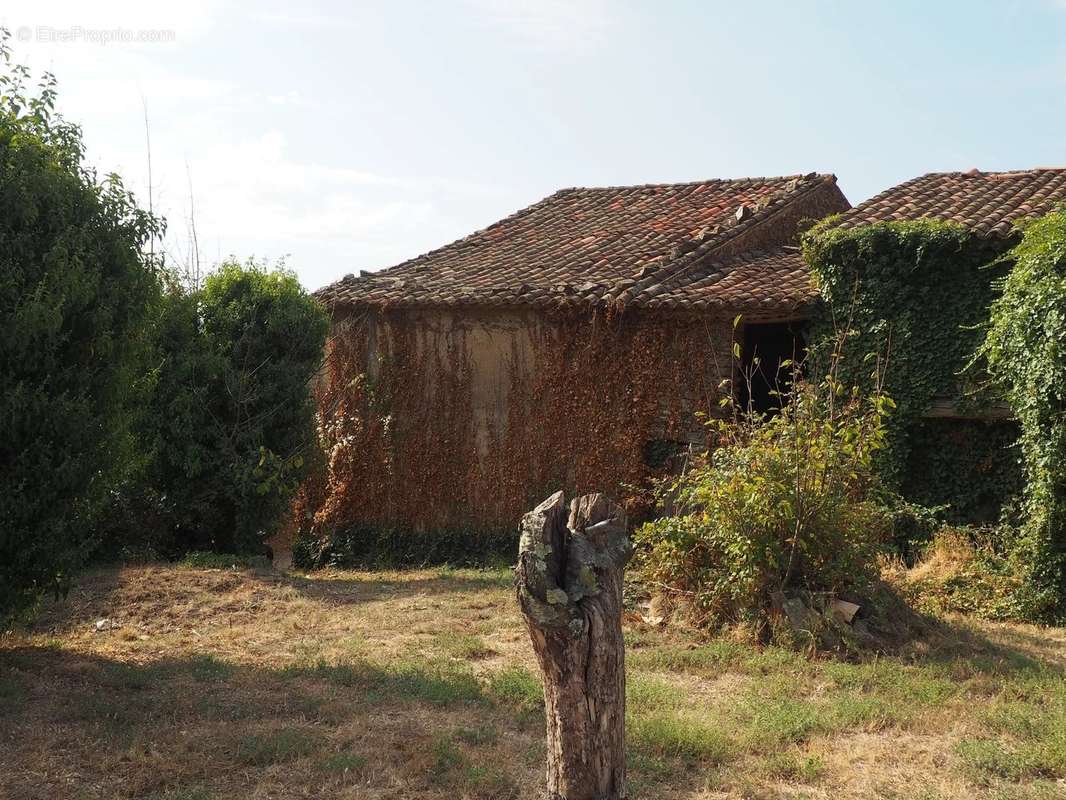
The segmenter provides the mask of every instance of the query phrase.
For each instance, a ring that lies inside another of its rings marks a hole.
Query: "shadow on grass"
[[[100,598],[110,596],[120,588],[122,582],[120,569],[108,566],[96,566],[84,570],[76,576],[67,594],[57,597],[45,596],[33,613],[16,628],[40,631],[48,629],[62,631],[71,620],[85,621],[98,619],[102,616]]]
[[[632,615],[627,633],[627,663],[646,669],[685,672],[714,678],[725,669],[748,675],[770,675],[776,673],[816,673],[835,666],[838,673],[846,674],[848,670],[892,665],[896,669],[914,669],[947,679],[962,680],[973,678],[1024,678],[1031,675],[1066,676],[1066,641],[1054,642],[1035,633],[1014,628],[995,628],[994,637],[975,624],[931,616],[910,608],[892,589],[882,587],[872,613],[863,618],[870,634],[863,640],[856,638],[846,650],[814,650],[774,645],[758,646],[724,637],[701,641],[685,636],[668,644],[658,642],[655,629],[645,626]]]
[[[288,574],[261,567],[210,568],[177,564],[147,564],[122,567],[99,567],[84,571],[75,579],[73,588],[66,597],[45,600],[36,614],[23,628],[31,632],[63,634],[94,625],[99,619],[125,621],[131,608],[145,619],[166,619],[177,605],[210,608],[221,595],[254,584],[294,592],[301,597],[330,606],[354,606],[384,600],[469,594],[485,590],[498,590],[510,586],[511,578],[507,571],[439,568],[432,571],[390,572],[365,576],[349,573]]]
[[[193,788],[207,795],[245,796],[258,780],[291,784],[280,796],[302,796],[307,786],[328,796],[346,783],[372,784],[390,774],[415,794],[433,784],[432,744],[442,728],[461,718],[512,728],[507,747],[526,747],[539,736],[536,727],[523,724],[518,700],[505,691],[479,681],[466,665],[426,661],[393,661],[383,665],[359,659],[337,664],[316,662],[276,669],[232,664],[207,656],[163,660],[142,664],[123,662],[52,647],[19,647],[0,651],[0,736],[5,744],[4,787],[10,797],[163,797]],[[484,742],[463,744],[463,769],[452,777],[474,782],[464,790],[476,797],[478,777],[501,758],[520,758],[519,751],[487,757]],[[272,766],[286,764],[282,777]]]
[[[359,578],[337,577],[328,573],[318,575],[311,573],[302,575],[260,574],[263,579],[289,586],[306,598],[334,605],[351,605],[381,599],[392,599],[410,597],[429,597],[510,588],[512,577],[503,571],[455,570],[439,568],[429,577],[399,577],[392,579],[387,577]],[[402,572],[386,574],[402,576]]]

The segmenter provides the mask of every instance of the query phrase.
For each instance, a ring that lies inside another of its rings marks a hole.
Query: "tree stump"
[[[543,674],[546,711],[547,759],[547,793],[550,800],[622,800],[625,796],[625,696],[624,651],[621,623],[623,570],[632,553],[624,511],[601,494],[589,494],[571,501],[568,520],[564,492],[557,492],[523,517],[516,577],[517,596]]]

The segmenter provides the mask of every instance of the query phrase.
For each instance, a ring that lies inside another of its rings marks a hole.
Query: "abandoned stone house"
[[[661,474],[680,447],[703,436],[699,413],[713,413],[736,372],[735,352],[761,357],[765,372],[803,346],[803,327],[818,296],[797,244],[803,227],[835,213],[841,226],[930,217],[959,221],[977,236],[1011,238],[1014,221],[1046,211],[1066,195],[1066,170],[1021,173],[951,173],[922,176],[852,209],[830,174],[564,190],[458,241],[380,272],[352,274],[316,293],[333,315],[333,330],[320,394],[323,436],[329,445],[327,475],[319,488],[318,517],[329,526],[364,525],[400,530],[511,530],[529,504],[554,491],[607,490],[638,504],[648,477]],[[753,404],[766,404],[765,387],[754,386]]]
[[[661,470],[677,445],[703,436],[697,413],[717,409],[723,380],[733,375],[733,338],[747,339],[751,348],[792,354],[792,325],[803,319],[814,293],[797,245],[801,226],[850,207],[832,175],[812,175],[589,189],[565,189],[470,236],[386,270],[347,277],[317,293],[333,314],[334,326],[321,400],[326,438],[330,443],[330,490],[321,513],[339,525],[365,523],[402,528],[511,529],[530,501],[560,487],[572,492],[640,486]]]

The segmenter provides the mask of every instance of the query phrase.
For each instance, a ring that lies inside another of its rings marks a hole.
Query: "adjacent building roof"
[[[417,305],[555,305],[608,301],[644,306],[701,310],[716,308],[791,309],[811,299],[810,281],[799,253],[781,246],[795,242],[800,218],[815,219],[849,207],[831,175],[806,175],[622,187],[565,189],[470,236],[380,272],[350,275],[316,293],[328,305],[388,304]]]
[[[1004,237],[1013,233],[1015,222],[1045,214],[1066,200],[1066,169],[1046,168],[1011,172],[981,172],[977,170],[966,172],[930,173],[898,185],[851,209],[839,218],[839,226],[847,228],[878,222],[929,219],[952,221],[966,226],[981,236]]]
[[[805,306],[815,299],[818,291],[811,279],[810,270],[797,247],[784,246],[766,250],[754,251],[722,260],[706,261],[663,286],[645,304],[651,308],[712,310],[783,313],[787,314]]]

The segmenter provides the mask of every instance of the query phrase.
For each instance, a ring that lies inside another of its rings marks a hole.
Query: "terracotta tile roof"
[[[848,228],[878,222],[903,220],[936,219],[954,221],[972,229],[977,235],[1002,237],[1010,235],[1016,221],[1045,214],[1066,199],[1066,169],[1046,169],[1011,172],[981,172],[977,171],[927,174],[894,187],[844,213],[836,224]]]
[[[836,186],[834,175],[813,175],[585,189],[565,189],[470,236],[380,272],[349,276],[315,293],[327,305],[381,304],[424,305],[554,305],[609,301],[648,306],[710,308],[730,300],[792,304],[805,293],[795,272],[801,266],[798,255],[781,251],[741,260],[720,259],[714,254],[748,249],[740,235],[757,230],[760,246],[773,247],[794,240],[799,216],[819,217],[848,207]],[[765,296],[758,291],[757,281],[768,280]],[[774,225],[789,227],[774,233]]]
[[[808,266],[797,247],[780,247],[769,250],[746,253],[726,260],[701,263],[698,268],[685,273],[646,302],[649,308],[690,308],[703,311],[720,310],[727,311],[792,313],[813,301],[817,294]]]

